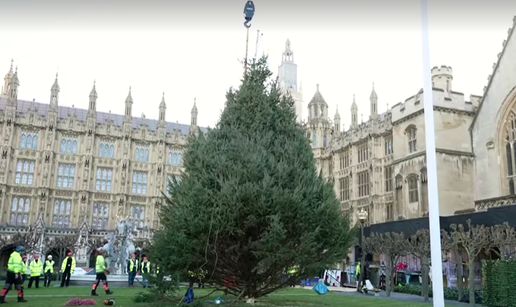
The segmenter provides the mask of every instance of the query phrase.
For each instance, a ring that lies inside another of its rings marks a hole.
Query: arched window
[[[316,147],[317,145],[316,133],[314,132],[313,131],[312,139],[313,147]]]
[[[407,136],[407,138],[409,153],[413,153],[417,151],[417,130],[415,126],[413,125],[411,125],[406,128],[405,132]]]
[[[516,115],[512,110],[508,118],[505,123],[505,148],[506,170],[506,175],[509,193],[511,195],[515,195],[515,183],[514,177],[516,177],[516,173],[515,169],[516,165]]]
[[[411,175],[407,178],[409,189],[409,203],[418,202],[419,198],[418,183],[418,179],[416,175]]]
[[[323,137],[323,147],[326,147],[327,145],[327,138],[325,134]]]

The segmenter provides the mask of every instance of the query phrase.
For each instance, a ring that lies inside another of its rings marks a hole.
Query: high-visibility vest
[[[61,267],[61,271],[65,272],[67,262],[70,257],[72,261],[71,264],[70,272],[72,275],[74,271],[76,266],[76,262],[74,257],[67,256],[64,260]]]
[[[96,265],[95,270],[97,274],[102,273],[106,270],[106,266],[104,258],[102,255],[98,255],[96,259]]]
[[[29,267],[31,272],[30,275],[32,277],[41,276],[42,268],[43,270],[43,265],[42,261],[38,259],[38,260],[35,259],[30,262]]]
[[[141,265],[141,272],[144,273],[150,273],[150,267],[151,263],[147,261],[148,262],[143,261]]]
[[[56,263],[52,260],[46,260],[45,264],[44,273],[48,272],[52,273],[54,272],[53,268],[54,270],[54,263]]]
[[[290,275],[293,275],[297,273],[297,268],[298,267],[294,266],[290,268],[288,272]]]
[[[361,264],[359,261],[356,266],[356,275],[359,275],[361,270]]]
[[[19,252],[14,251],[13,254],[12,252],[8,261],[8,271],[15,273],[15,274],[19,273],[23,273],[23,268],[25,265]]]
[[[133,272],[133,270],[138,268],[138,260],[129,259],[129,272]]]

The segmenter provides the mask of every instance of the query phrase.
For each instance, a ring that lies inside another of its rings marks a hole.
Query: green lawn
[[[402,302],[398,302],[387,300],[380,300],[373,298],[344,296],[333,293],[329,293],[321,297],[311,290],[305,289],[285,289],[258,300],[256,305],[260,306],[289,307],[343,306],[366,307],[411,307],[432,306],[427,304],[423,304]],[[71,288],[29,289],[25,290],[26,298],[28,302],[22,306],[33,307],[48,307],[61,306],[69,299],[77,297],[86,298],[90,298],[90,288],[86,287],[69,287]],[[133,299],[136,293],[144,289],[138,288],[130,289],[124,288],[112,288],[115,294],[107,297],[102,290],[98,291],[99,296],[95,298],[97,305],[102,305],[103,300],[107,298],[112,298],[116,300],[116,306],[121,307],[148,307],[147,303],[134,303]],[[10,304],[16,304],[16,291],[10,291],[6,300]],[[204,290],[194,289],[194,294],[196,297],[204,295],[212,291]],[[213,299],[222,293],[216,293],[212,295]],[[186,290],[182,288],[181,293]],[[242,306],[249,306],[244,303]],[[176,301],[179,302],[180,298]]]

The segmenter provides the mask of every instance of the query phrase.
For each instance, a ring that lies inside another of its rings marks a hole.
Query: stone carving
[[[120,218],[117,222],[116,231],[108,233],[105,237],[107,242],[102,248],[102,250],[107,252],[106,261],[107,266],[112,274],[127,274],[126,267],[126,262],[129,258],[129,255],[135,252],[134,238],[132,232],[132,223],[124,218]]]

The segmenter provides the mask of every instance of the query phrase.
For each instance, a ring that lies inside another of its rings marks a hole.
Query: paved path
[[[424,303],[423,297],[415,295],[406,294],[402,293],[392,292],[390,297],[387,297],[385,291],[380,292],[380,297],[375,297],[374,294],[375,293],[367,295],[367,297],[372,298],[379,299],[392,300],[404,302],[413,302]],[[349,296],[366,296],[365,294],[356,292],[356,288],[329,287],[328,288],[329,290],[336,293],[340,295]],[[446,306],[471,306],[468,304],[455,301],[445,300]],[[305,289],[311,289],[311,287],[302,287]],[[477,307],[482,307],[482,305],[476,304]],[[433,303],[431,297],[429,303]]]

